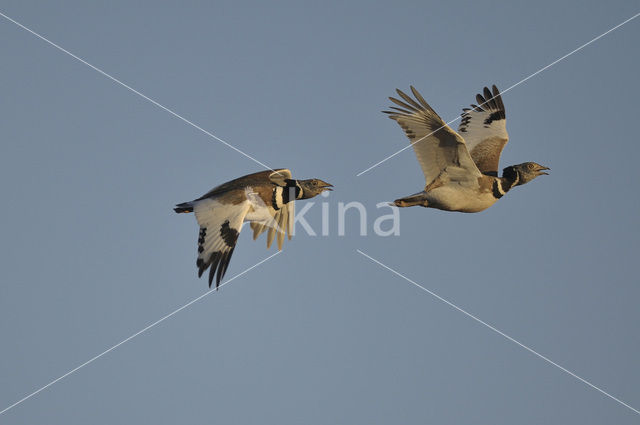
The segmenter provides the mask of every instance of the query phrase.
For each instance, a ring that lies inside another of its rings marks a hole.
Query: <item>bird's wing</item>
[[[411,98],[400,90],[396,90],[398,94],[404,101],[390,97],[389,99],[400,107],[391,106],[392,111],[384,111],[402,127],[410,141],[423,171],[427,186],[431,183],[446,169],[458,168],[461,175],[480,176],[481,174],[470,156],[463,138],[446,124],[428,104],[416,89],[411,85],[411,90],[416,100]]]
[[[476,94],[478,105],[472,104],[470,108],[464,108],[461,121],[458,130],[466,142],[472,158],[481,172],[487,174],[497,176],[501,152],[508,141],[508,134],[506,128],[506,119],[505,108],[498,88],[493,84],[491,92],[486,86],[481,94]]]
[[[278,210],[269,209],[259,195],[248,190],[247,197],[251,203],[254,209],[258,209],[267,208],[271,215],[271,219],[259,221],[251,221],[250,225],[253,232],[253,239],[256,240],[262,233],[267,232],[267,247],[269,249],[277,235],[278,249],[281,250],[285,239],[285,234],[290,241],[293,233],[293,229],[295,210],[295,201],[291,201],[285,204]]]
[[[251,222],[250,224],[253,231],[253,239],[256,240],[259,235],[268,230],[267,237],[267,247],[269,249],[277,235],[278,249],[281,250],[286,233],[290,241],[292,235],[293,217],[295,209],[293,201],[283,205],[279,210],[275,211],[271,220],[258,222]],[[269,180],[274,184],[283,188],[282,190],[288,190],[286,181],[293,179],[290,170],[286,169],[278,169],[269,175]],[[258,196],[254,196],[248,193],[248,199],[259,208],[266,207],[262,199]]]
[[[291,179],[291,172],[287,169],[273,169],[245,175],[224,183],[215,187],[199,198],[197,200],[208,198],[215,198],[239,187],[262,185],[266,182],[270,182],[279,185],[284,185],[286,179]]]
[[[293,229],[293,220],[295,212],[294,200],[286,204],[278,211],[274,217],[275,226],[270,226],[267,236],[267,248],[270,248],[271,244],[273,243],[274,237],[277,237],[278,249],[281,250],[285,239],[285,232],[289,240],[291,240]]]
[[[286,180],[292,179],[292,175],[289,169],[277,169],[269,175],[269,180],[273,183],[277,185],[282,187],[286,186]]]
[[[216,284],[217,289],[227,269],[246,215],[250,207],[248,201],[236,204],[228,204],[222,203],[215,199],[207,198],[193,202],[194,211],[200,227],[198,243],[198,257],[196,262],[199,278],[209,267],[209,285],[210,287],[217,269]]]

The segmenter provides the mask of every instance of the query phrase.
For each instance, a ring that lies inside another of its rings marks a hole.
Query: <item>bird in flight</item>
[[[498,88],[494,84],[491,92],[486,86],[481,94],[476,95],[478,105],[472,104],[470,108],[464,108],[458,133],[448,126],[412,85],[411,89],[415,100],[400,90],[396,90],[401,99],[388,98],[398,106],[391,106],[392,111],[383,111],[400,125],[411,142],[426,181],[424,191],[393,201],[397,207],[419,206],[470,213],[483,211],[491,206],[512,188],[529,182],[540,175],[547,175],[548,168],[534,162],[528,162],[503,168],[502,177],[498,177],[498,168],[501,152],[508,141],[505,110]]]
[[[199,277],[209,268],[209,288],[216,276],[216,289],[225,275],[244,221],[249,222],[252,229],[254,239],[267,230],[267,248],[269,248],[277,235],[278,249],[282,250],[285,234],[291,239],[294,222],[294,200],[313,198],[326,190],[331,190],[332,185],[318,179],[294,180],[289,169],[276,169],[251,174],[229,181],[212,189],[204,195],[192,201],[177,204],[173,211],[177,213],[189,213],[194,212],[200,228],[198,242],[198,255],[196,263]]]

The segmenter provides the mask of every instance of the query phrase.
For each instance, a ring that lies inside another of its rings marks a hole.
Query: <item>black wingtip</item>
[[[196,262],[196,266],[198,267],[198,278],[202,278],[201,277],[206,269],[206,268],[204,265],[204,261],[200,258],[198,258]]]

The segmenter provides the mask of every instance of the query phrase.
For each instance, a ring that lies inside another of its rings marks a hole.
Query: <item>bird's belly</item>
[[[454,211],[470,213],[483,211],[493,205],[497,200],[491,192],[478,192],[473,188],[449,187],[443,186],[427,192],[427,196],[428,206],[434,208],[449,211]]]

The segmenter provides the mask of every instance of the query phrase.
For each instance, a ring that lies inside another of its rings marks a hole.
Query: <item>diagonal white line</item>
[[[603,394],[638,414],[640,414],[640,411],[627,404],[586,380],[567,369],[554,362],[548,358],[506,334],[498,329],[459,307],[451,302],[443,298],[395,270],[357,249],[357,252],[391,272],[450,306],[493,331],[554,366],[584,383]]]
[[[556,64],[584,48],[639,16],[640,16],[640,12],[594,38],[568,53],[549,64],[538,70],[501,92],[501,94],[507,93],[509,91]],[[458,120],[462,117],[458,116],[450,121],[449,121],[443,126],[421,138],[413,142],[401,149],[369,167],[356,175],[358,177],[374,168],[390,159],[421,141],[437,132],[437,131]],[[486,103],[491,99],[488,99]]]
[[[1,16],[44,41],[50,45],[72,57],[106,77],[167,112],[198,130],[248,158],[268,170],[275,171],[270,167],[215,135],[182,116],[177,113],[138,91],[116,78],[65,49],[36,32],[30,29],[8,16],[0,12]]]
[[[186,304],[161,318],[149,325],[106,350],[52,381],[40,388],[0,411],[0,415],[20,404],[75,372],[110,352],[134,338],[159,324],[169,318],[198,301],[225,285],[229,283],[272,258],[280,253],[282,251],[277,251],[277,252],[264,259],[224,282],[216,289],[212,289],[199,296]]]

